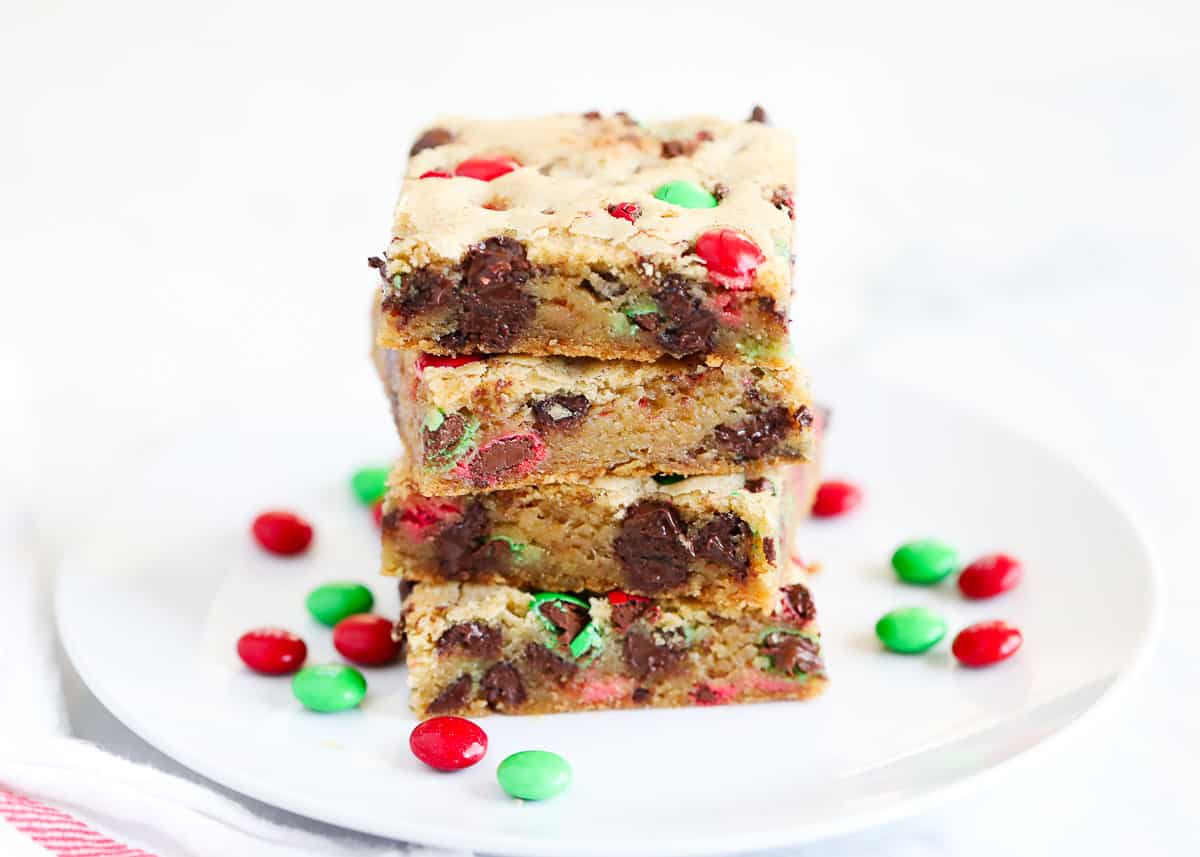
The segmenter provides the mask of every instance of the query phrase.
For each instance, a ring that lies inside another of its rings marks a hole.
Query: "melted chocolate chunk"
[[[817,614],[814,602],[809,591],[805,585],[798,583],[782,588],[782,601],[785,608],[799,623],[804,624],[814,620]]]
[[[652,296],[657,305],[657,312],[639,315],[634,318],[635,324],[653,334],[655,339],[666,352],[677,358],[711,352],[715,344],[717,323],[716,315],[705,307],[701,299],[692,294],[683,278],[676,274],[668,274]]]
[[[466,469],[468,481],[476,488],[486,487],[511,476],[529,459],[536,454],[536,439],[528,435],[517,435],[492,441],[483,447],[468,461]]]
[[[751,493],[758,493],[766,489],[770,484],[768,480],[764,477],[755,477],[757,478],[746,479],[744,483],[744,488]]]
[[[481,684],[485,701],[490,709],[495,710],[500,709],[511,710],[521,705],[527,699],[525,690],[519,674],[515,667],[505,661],[493,665],[484,674]]]
[[[535,299],[522,289],[532,273],[532,267],[526,257],[524,245],[509,237],[494,237],[470,248],[461,263],[462,279],[458,294],[460,309],[457,332],[447,337],[447,344],[473,345],[489,352],[503,352],[514,342],[534,314],[536,307]]]
[[[765,558],[769,563],[774,564],[776,560],[776,552],[774,539],[770,537],[764,537],[763,542],[763,549]]]
[[[507,566],[512,552],[504,541],[487,541],[490,534],[490,523],[487,511],[481,503],[475,502],[467,507],[459,519],[443,527],[437,537],[436,550],[440,572],[447,580],[468,580],[475,571],[504,570]]]
[[[387,276],[387,262],[384,258],[376,256],[372,256],[367,259],[368,266],[377,271],[385,287],[392,285]]]
[[[590,401],[583,394],[559,394],[533,402],[531,407],[536,427],[544,432],[550,429],[568,430],[577,427],[584,419],[590,408]]]
[[[402,278],[400,291],[392,291],[385,295],[381,305],[384,312],[397,316],[404,321],[429,310],[448,305],[454,292],[454,282],[444,274],[428,268],[420,268]]]
[[[499,657],[502,643],[502,633],[500,628],[473,621],[454,625],[447,629],[439,638],[436,644],[437,652],[442,655],[457,654],[469,657],[493,659]]]
[[[446,416],[440,426],[432,431],[426,428],[422,428],[422,442],[425,455],[432,458],[441,456],[453,449],[462,439],[467,429],[467,421],[462,415],[455,413]]]
[[[466,707],[470,699],[473,687],[472,677],[465,673],[443,690],[427,707],[427,713],[438,714],[459,710]]]
[[[588,611],[579,605],[561,601],[544,601],[539,605],[538,609],[542,616],[556,627],[558,644],[565,647],[570,644],[590,619]]]
[[[810,427],[814,421],[814,415],[807,405],[801,405],[797,411],[795,417],[797,424],[805,428]]]
[[[556,654],[552,651],[539,643],[530,641],[526,646],[523,655],[526,664],[533,673],[563,685],[572,678],[577,670],[576,664]]]
[[[750,527],[743,519],[731,513],[720,513],[704,525],[693,540],[693,545],[696,555],[711,562],[731,568],[737,573],[738,577],[744,577],[749,569],[749,557],[748,542],[752,536]]]
[[[624,660],[631,675],[641,681],[655,681],[679,667],[686,656],[686,649],[677,646],[663,639],[657,639],[647,632],[635,630],[625,636],[623,647]]]
[[[787,186],[781,186],[774,189],[771,196],[770,201],[777,209],[786,211],[790,219],[794,220],[794,204],[792,192]]]
[[[619,633],[623,634],[641,617],[653,614],[656,606],[651,602],[638,599],[630,599],[622,603],[610,605],[610,617],[612,626]]]
[[[638,687],[634,689],[631,697],[633,702],[639,704],[644,703],[649,701],[652,695],[652,691],[648,688],[644,687]]]
[[[635,589],[647,592],[658,592],[684,583],[688,575],[688,566],[694,554],[686,535],[686,527],[677,509],[667,501],[643,500],[628,508],[620,526],[620,532],[614,542],[615,551],[621,562],[630,586]]]
[[[719,202],[723,201],[728,195],[730,191],[729,187],[723,183],[716,183],[712,189],[712,193],[716,200]]]
[[[698,142],[694,140],[679,139],[663,141],[661,145],[661,158],[668,159],[681,156],[691,156],[697,148]]]
[[[414,156],[423,150],[440,146],[453,141],[453,134],[445,128],[436,127],[427,130],[415,141],[410,149],[410,157]]]
[[[771,657],[773,667],[790,676],[797,669],[805,673],[820,673],[822,665],[817,644],[806,637],[777,631],[770,634],[763,641],[761,651]]]
[[[768,119],[767,114],[764,108],[760,105],[755,104],[747,121],[768,124]]]
[[[793,424],[793,419],[785,407],[777,405],[764,412],[752,415],[734,425],[722,424],[714,429],[715,440],[718,447],[732,454],[739,460],[755,460],[771,453],[778,446]]]

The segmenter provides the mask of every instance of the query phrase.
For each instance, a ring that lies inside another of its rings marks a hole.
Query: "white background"
[[[331,384],[378,397],[365,358],[370,277],[363,259],[383,247],[399,175],[411,138],[437,113],[499,114],[624,109],[643,117],[700,112],[740,118],[757,101],[797,136],[803,170],[797,202],[799,346],[818,365],[845,361],[970,404],[1072,456],[1122,495],[1149,531],[1171,584],[1166,636],[1150,671],[1125,709],[1020,777],[942,811],[803,852],[809,854],[1195,853],[1199,846],[1200,674],[1191,632],[1200,622],[1195,540],[1200,531],[1197,381],[1200,364],[1200,16],[1194,3],[624,3],[253,4],[212,1],[186,7],[163,3],[7,3],[0,15],[0,410],[0,475],[33,509],[48,563],[145,452],[209,417],[321,397]],[[77,692],[74,728],[153,758]]]

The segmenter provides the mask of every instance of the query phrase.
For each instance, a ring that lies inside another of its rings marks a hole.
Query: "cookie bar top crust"
[[[641,125],[624,116],[588,114],[502,121],[449,117],[438,120],[414,145],[385,258],[371,260],[384,280],[381,304],[392,323],[379,326],[383,345],[420,348],[440,354],[513,352],[653,360],[663,355],[777,361],[785,345],[791,273],[793,153],[791,136],[757,121],[735,122],[701,116]],[[473,319],[473,308],[483,305],[488,311]]]

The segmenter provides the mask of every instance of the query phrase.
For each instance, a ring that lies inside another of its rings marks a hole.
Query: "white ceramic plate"
[[[359,579],[373,586],[381,613],[395,615],[394,585],[376,577],[375,525],[349,495],[348,474],[393,452],[384,409],[324,402],[337,419],[282,414],[256,425],[241,420],[192,434],[114,496],[107,521],[64,563],[57,596],[58,627],[79,672],[100,700],[143,738],[201,773],[248,795],[313,818],[400,839],[508,854],[551,855],[700,855],[792,844],[860,828],[921,809],[1044,745],[1117,689],[1144,658],[1157,626],[1159,585],[1147,548],[1118,506],[1073,467],[1038,446],[950,407],[860,377],[828,376],[820,393],[834,408],[826,472],[854,478],[867,488],[868,501],[853,517],[805,525],[802,550],[825,567],[814,584],[832,685],[816,702],[736,707],[485,719],[490,753],[477,767],[451,776],[432,773],[409,755],[405,674],[401,667],[368,670],[369,695],[361,710],[331,716],[305,712],[292,697],[288,680],[250,675],[234,655],[239,633],[264,623],[289,627],[307,639],[311,663],[335,659],[329,632],[307,617],[302,600],[312,586],[330,579]],[[873,637],[873,622],[886,610],[905,604],[927,604],[943,612],[953,629],[987,618],[1006,618],[1024,629],[1026,645],[1010,662],[977,672],[955,666],[947,640],[925,657],[884,654]],[[1003,549],[1024,559],[1027,579],[1018,590],[984,604],[962,601],[951,579],[933,590],[907,587],[894,580],[887,561],[897,543],[929,534],[951,541],[967,556]],[[565,795],[538,805],[508,800],[495,783],[495,765],[511,751],[551,749],[570,759],[576,780]],[[274,505],[296,508],[316,522],[315,547],[303,558],[282,561],[260,553],[246,531],[255,512]]]

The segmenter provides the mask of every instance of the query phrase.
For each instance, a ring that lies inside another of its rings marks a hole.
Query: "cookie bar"
[[[790,136],[759,121],[736,122],[700,117],[642,125],[623,115],[605,117],[593,113],[507,121],[443,118],[414,143],[385,256],[369,260],[382,276],[378,337],[382,346],[412,348],[438,354],[510,353],[650,361],[665,357],[778,364],[785,359],[791,270],[793,150]]]
[[[702,598],[714,604],[772,606],[783,565],[788,556],[786,468],[775,468],[755,477],[739,474],[690,477],[607,477],[584,483],[535,486],[460,496],[423,496],[400,465],[394,473],[382,516],[383,573],[408,580],[430,582],[465,581],[568,591],[604,591],[619,589],[636,594]]]
[[[377,361],[392,403],[397,428],[412,457],[412,474],[419,492],[429,495],[446,495],[554,482],[571,482],[608,475],[694,474],[732,472],[751,464],[803,461],[810,450],[814,417],[803,382],[793,367],[765,368],[731,363],[713,367],[669,359],[651,363],[583,358],[507,356],[442,358],[410,351],[376,349]]]
[[[826,682],[813,601],[805,584],[799,581],[778,590],[768,609],[726,609],[697,602],[642,598],[620,591],[592,595],[529,591],[506,586],[465,583],[402,584],[403,602],[397,632],[406,638],[411,707],[419,716],[547,713],[597,709],[707,705],[807,698],[821,692]]]

